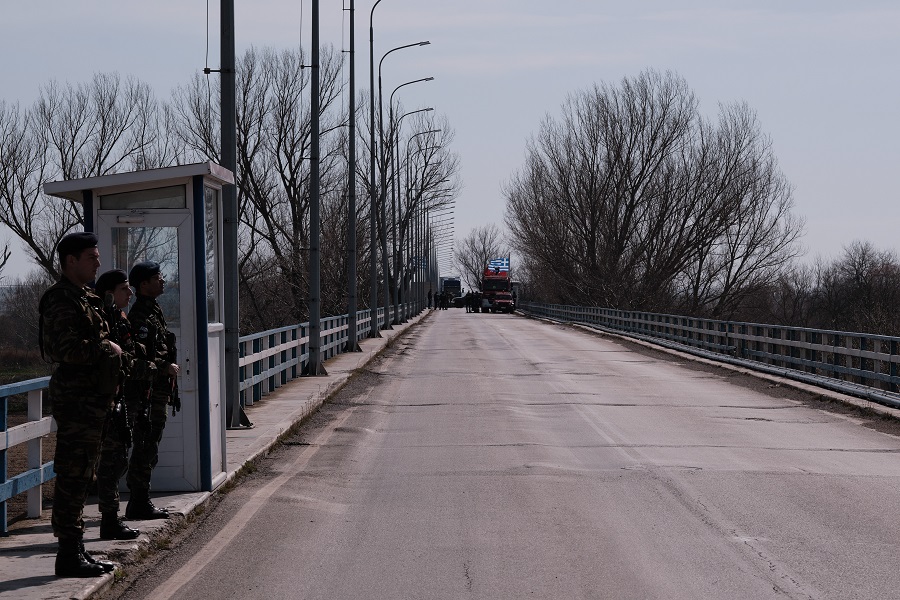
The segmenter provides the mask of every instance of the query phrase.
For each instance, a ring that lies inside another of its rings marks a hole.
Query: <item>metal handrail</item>
[[[519,302],[518,310],[559,321],[579,323],[592,327],[643,339],[724,362],[736,364],[802,381],[883,404],[895,408],[900,408],[900,337],[735,321],[725,321],[687,316],[590,307]]]

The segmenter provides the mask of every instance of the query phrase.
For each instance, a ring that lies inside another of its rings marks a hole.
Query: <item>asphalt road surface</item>
[[[459,309],[434,312],[321,410],[287,445],[267,459],[127,593],[129,598],[328,599],[631,599],[900,598],[900,438],[867,425],[861,417],[824,409],[794,392],[746,377],[569,328],[509,315],[469,314]]]

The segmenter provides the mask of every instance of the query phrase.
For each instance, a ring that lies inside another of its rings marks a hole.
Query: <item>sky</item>
[[[853,240],[869,240],[880,249],[900,249],[895,232],[900,221],[900,194],[895,180],[900,168],[900,4],[894,0],[634,0],[626,3],[591,0],[382,0],[372,12],[373,1],[356,0],[356,87],[369,87],[369,19],[373,13],[375,61],[393,47],[428,40],[431,45],[395,51],[383,62],[383,90],[417,78],[434,77],[434,81],[404,87],[398,94],[406,110],[429,107],[447,118],[456,135],[451,149],[459,156],[463,189],[456,202],[455,229],[457,239],[490,222],[503,228],[505,205],[502,188],[524,163],[526,144],[546,116],[557,117],[566,96],[601,83],[614,84],[649,69],[680,74],[698,98],[703,116],[715,119],[720,103],[747,102],[757,114],[762,130],[770,137],[782,171],[793,186],[795,213],[805,219],[804,247],[807,259],[835,257]],[[0,22],[0,99],[29,106],[49,81],[87,82],[96,72],[116,72],[148,82],[162,100],[206,66],[219,67],[219,2],[215,0],[44,0],[33,2],[3,0]],[[237,54],[251,47],[310,47],[311,0],[235,0]],[[349,51],[350,0],[320,2],[320,42]],[[18,276],[31,269],[20,251],[3,275]],[[8,231],[0,231],[0,239],[18,244]]]

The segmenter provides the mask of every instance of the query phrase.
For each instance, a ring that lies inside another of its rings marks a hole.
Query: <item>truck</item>
[[[511,313],[515,310],[512,293],[512,284],[508,270],[493,269],[487,266],[483,271],[481,286],[481,312],[504,312]]]
[[[449,295],[451,299],[462,295],[461,279],[458,277],[441,277],[441,292]]]

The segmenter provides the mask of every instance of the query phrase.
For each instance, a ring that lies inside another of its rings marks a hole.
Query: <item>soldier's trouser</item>
[[[106,431],[101,447],[99,461],[97,469],[97,482],[99,506],[101,513],[118,512],[119,508],[119,481],[126,471],[128,466],[128,451],[122,433],[114,420],[113,414],[110,413],[107,420]]]
[[[152,472],[158,461],[158,451],[167,417],[169,396],[164,394],[152,393],[149,402],[149,409],[145,411],[138,411],[133,416],[133,447],[128,466],[128,471],[126,481],[132,495],[149,492]]]
[[[54,535],[63,540],[82,539],[84,530],[83,511],[100,450],[111,398],[60,393],[51,383],[50,395],[52,404],[52,412],[57,424],[56,445],[54,460],[55,486],[51,520]]]

